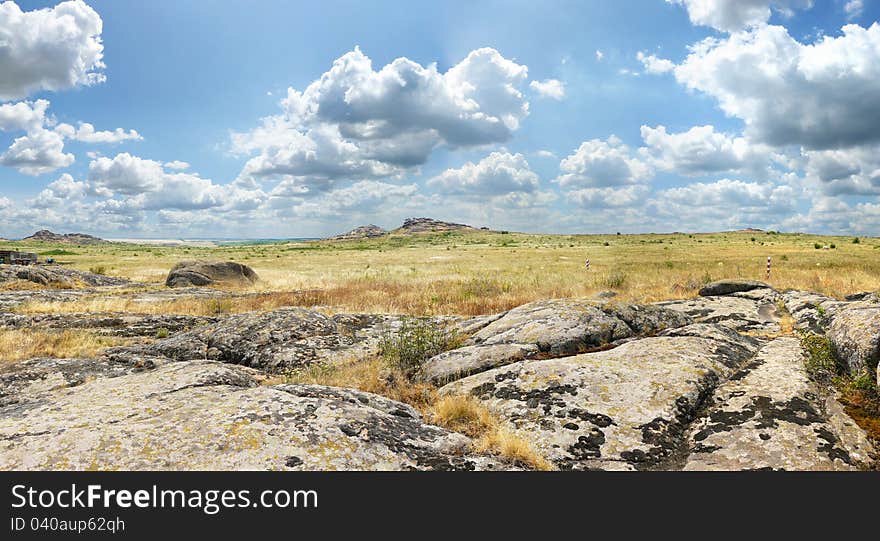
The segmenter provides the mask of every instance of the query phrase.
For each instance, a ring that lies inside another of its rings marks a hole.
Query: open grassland
[[[852,292],[880,289],[880,239],[805,235],[755,231],[703,234],[590,235],[536,235],[479,231],[390,236],[360,241],[283,242],[205,247],[168,247],[117,243],[91,246],[76,246],[18,242],[4,243],[14,249],[34,251],[81,270],[91,270],[161,286],[171,265],[183,259],[230,259],[253,267],[264,281],[256,287],[234,292],[249,294],[219,301],[184,299],[159,303],[137,303],[123,297],[96,297],[59,305],[31,303],[21,311],[117,311],[210,314],[267,309],[285,305],[324,306],[333,311],[476,315],[497,312],[537,299],[591,296],[606,290],[616,291],[619,301],[649,302],[694,296],[703,283],[724,278],[765,279],[766,257],[772,257],[771,285],[779,289],[800,288],[839,297]],[[591,269],[583,268],[586,258],[591,259]]]

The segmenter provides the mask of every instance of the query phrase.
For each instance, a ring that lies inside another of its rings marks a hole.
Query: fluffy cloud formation
[[[54,171],[60,168],[67,167],[75,162],[74,154],[64,153],[64,140],[69,139],[89,143],[117,143],[128,140],[139,140],[143,138],[134,130],[125,131],[121,128],[111,131],[97,131],[91,123],[80,123],[78,128],[63,123],[56,126],[56,121],[46,113],[51,103],[47,99],[14,103],[0,104],[0,131],[25,131],[25,135],[15,139],[11,146],[0,157],[0,165],[12,167],[25,174],[38,175]]]
[[[806,172],[806,179],[825,193],[829,195],[880,195],[880,146],[865,146],[850,149],[819,151],[808,151],[804,153],[807,159]]]
[[[34,131],[42,127],[46,121],[46,112],[50,104],[48,100],[38,100],[34,102],[26,101],[15,103],[0,104],[0,131]]]
[[[87,143],[117,143],[128,140],[133,140],[137,141],[143,139],[136,130],[130,130],[127,132],[121,128],[117,128],[113,131],[96,131],[93,125],[89,123],[80,123],[78,129],[68,124],[60,124],[54,129],[65,137],[74,140]]]
[[[667,59],[662,59],[652,54],[647,56],[644,52],[639,51],[637,54],[637,60],[641,62],[645,68],[645,71],[652,74],[660,74],[670,72],[675,68],[675,64],[671,61]]]
[[[100,72],[103,68],[102,21],[99,15],[81,0],[76,0],[61,3],[52,8],[23,12],[14,1],[0,2],[0,100],[12,100],[21,98],[40,90],[60,90],[82,85],[90,85],[103,82],[106,77]]]
[[[557,100],[562,100],[565,96],[565,84],[556,79],[547,79],[543,81],[531,81],[529,86],[538,93],[541,97],[550,98]]]
[[[528,103],[520,89],[527,78],[527,68],[505,58],[494,49],[486,48],[473,51],[462,61],[441,74],[434,63],[426,67],[401,57],[376,71],[368,57],[357,48],[334,61],[331,69],[301,92],[291,88],[282,103],[282,114],[265,118],[259,127],[248,133],[232,134],[232,149],[244,154],[258,153],[244,165],[240,178],[271,178],[298,177],[297,183],[307,190],[326,190],[338,179],[377,178],[394,176],[425,162],[435,148],[442,145],[452,148],[491,144],[507,141],[528,113]]]
[[[575,152],[563,159],[560,164],[561,174],[556,180],[562,188],[596,188],[628,185],[648,180],[654,175],[651,167],[633,153],[631,149],[618,138],[613,135],[606,140],[593,139],[582,143]]]
[[[580,207],[592,209],[630,207],[641,202],[648,193],[648,187],[637,185],[630,185],[632,186],[601,188],[587,188],[570,191],[565,195],[568,201]]]
[[[771,8],[785,16],[790,16],[794,9],[808,9],[812,6],[813,0],[666,0],[667,3],[680,5],[686,8],[691,22],[696,25],[709,26],[722,31],[731,32],[758,25],[767,22],[771,15]]]
[[[715,131],[714,127],[710,125],[693,127],[685,132],[669,134],[663,125],[653,128],[646,126],[641,126],[641,134],[646,146],[645,152],[652,157],[653,163],[657,168],[690,177],[729,173],[745,173],[755,176],[768,176],[772,155],[771,150],[764,145],[753,144],[743,137],[736,137]]]
[[[16,138],[11,146],[0,157],[0,164],[18,169],[20,172],[30,175],[37,175],[50,172],[60,168],[70,166],[75,160],[74,155],[63,153],[64,143],[61,135],[51,130],[37,129],[24,136]]]
[[[458,169],[449,169],[428,181],[428,185],[446,193],[484,195],[498,195],[514,192],[531,192],[537,189],[539,184],[539,176],[531,170],[528,163],[522,154],[513,154],[498,152],[494,152],[477,163],[468,162]]]
[[[712,183],[694,183],[657,192],[649,203],[649,210],[660,222],[669,224],[673,227],[680,226],[687,226],[705,230],[716,230],[720,227],[736,228],[745,227],[766,227],[778,223],[795,211],[798,193],[796,189],[791,186],[723,179]]]
[[[746,135],[755,140],[776,146],[801,145],[809,149],[843,148],[880,140],[880,38],[880,25],[874,23],[869,29],[847,24],[840,37],[826,37],[813,44],[804,45],[793,39],[782,26],[765,26],[721,40],[710,38],[692,46],[692,51],[684,62],[675,68],[675,76],[680,83],[716,98],[724,112],[746,122]]]
[[[210,180],[188,173],[171,173],[166,171],[161,163],[120,152],[113,158],[101,157],[89,163],[88,190],[95,195],[106,198],[102,203],[103,208],[122,213],[139,210],[153,210],[168,209],[189,210],[213,208],[253,208],[257,203],[252,200],[255,195],[260,200],[259,194],[247,192],[237,185],[216,185]],[[117,199],[112,199],[117,196],[124,196]]]

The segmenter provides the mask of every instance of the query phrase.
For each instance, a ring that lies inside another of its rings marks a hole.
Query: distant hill
[[[401,233],[440,232],[447,231],[475,230],[475,228],[468,225],[441,221],[429,218],[409,218],[404,221],[402,226],[394,232]]]
[[[384,229],[378,226],[371,224],[368,225],[360,226],[346,233],[324,239],[327,240],[352,240],[378,237],[386,235],[388,232]]]
[[[88,244],[99,244],[109,242],[105,240],[91,235],[80,233],[76,233],[58,234],[48,230],[41,230],[21,240],[28,241],[38,241],[81,245]]]

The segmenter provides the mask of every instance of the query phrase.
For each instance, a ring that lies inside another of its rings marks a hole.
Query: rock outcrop
[[[493,469],[507,467],[496,459],[469,455],[470,440],[465,436],[427,424],[413,408],[369,393],[307,385],[260,386],[257,372],[247,368],[209,361],[169,363],[145,372],[102,378],[54,391],[50,400],[0,407],[0,469],[43,470],[73,469],[130,470],[342,470]]]
[[[785,293],[782,298],[798,327],[827,337],[836,355],[844,364],[849,373],[854,376],[860,376],[867,372],[874,374],[880,385],[880,367],[877,362],[880,358],[880,303],[874,295],[865,293],[850,298],[854,300],[841,301],[813,293],[795,291]]]
[[[371,224],[368,225],[360,226],[346,233],[328,238],[324,240],[356,240],[380,237],[387,235],[388,231],[378,226]]]
[[[396,232],[401,233],[441,232],[450,231],[473,230],[475,229],[468,225],[441,221],[429,218],[407,218],[402,225]]]
[[[37,241],[57,243],[84,245],[103,244],[109,241],[90,235],[81,233],[76,233],[58,234],[48,230],[41,230],[21,240],[28,241]]]
[[[556,357],[575,354],[608,346],[616,342],[638,336],[654,334],[665,329],[683,326],[691,321],[688,317],[676,311],[654,306],[603,303],[580,299],[564,299],[529,303],[510,310],[476,331],[467,341],[464,347],[436,356],[426,362],[423,371],[423,377],[439,385],[487,369],[541,356]]]
[[[450,328],[467,338],[461,346],[428,359],[418,375],[437,386],[439,395],[477,398],[502,424],[561,470],[733,470],[756,469],[841,470],[876,468],[876,454],[865,432],[847,414],[830,389],[809,379],[798,338],[781,335],[779,301],[790,311],[798,327],[823,332],[852,371],[871,369],[876,361],[880,303],[871,293],[841,301],[805,292],[780,293],[766,286],[739,285],[729,293],[646,305],[569,298],[534,302],[501,313],[470,318],[433,317],[430,323]],[[84,329],[101,334],[140,337],[135,344],[107,349],[94,358],[61,359],[41,358],[0,364],[0,469],[54,469],[467,470],[514,469],[522,466],[479,452],[469,437],[431,424],[409,405],[364,391],[316,385],[277,384],[282,373],[317,364],[324,369],[376,355],[381,338],[401,327],[402,315],[327,314],[298,307],[210,317],[108,313],[16,314],[5,310],[26,298],[73,300],[110,291],[106,286],[0,292],[0,329]],[[247,295],[208,288],[115,291],[132,302],[160,302],[188,296],[208,299]]]
[[[118,286],[132,284],[128,279],[108,276],[55,265],[45,266],[34,266],[0,265],[0,282],[6,282],[16,280],[22,280],[32,282],[41,286],[65,288],[84,285],[96,287],[111,286]]]
[[[756,289],[768,289],[771,287],[767,284],[762,282],[746,280],[721,280],[704,285],[699,291],[699,294],[704,297],[713,296],[720,296],[749,291]]]
[[[331,317],[316,311],[300,308],[283,308],[271,311],[236,314],[205,326],[145,345],[111,348],[107,352],[117,358],[160,357],[174,361],[201,360],[212,360],[256,368],[268,373],[278,373],[324,361],[362,356],[375,348],[383,331],[399,326],[400,317],[375,315],[336,315]]]
[[[682,312],[697,322],[710,323],[717,323],[741,332],[779,332],[778,322],[779,316],[776,305],[778,294],[771,289],[764,287],[746,292],[736,292],[722,296],[716,295],[681,300],[660,302],[656,305],[665,308]]]
[[[870,444],[854,423],[839,410],[827,410],[819,388],[810,381],[803,365],[803,354],[796,338],[778,338],[765,345],[756,357],[715,391],[712,404],[707,411],[690,429],[688,439],[689,452],[684,470],[852,470],[869,463]]]
[[[685,335],[652,337],[629,342],[610,350],[562,358],[519,362],[470,376],[442,387],[443,394],[467,394],[478,398],[562,469],[631,469],[659,466],[672,455],[684,432],[719,381],[728,377],[758,350],[755,340],[711,326],[695,326]],[[717,340],[717,333],[722,333],[724,340]]]
[[[183,261],[176,264],[170,271],[166,279],[165,285],[169,287],[181,287],[208,286],[218,284],[225,284],[247,286],[255,284],[259,278],[255,272],[249,266],[231,261]]]

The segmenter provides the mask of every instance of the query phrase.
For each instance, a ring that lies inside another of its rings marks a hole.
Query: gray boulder
[[[680,334],[633,340],[610,350],[556,359],[522,361],[460,379],[441,388],[441,394],[470,395],[483,401],[487,407],[507,422],[514,431],[529,441],[561,469],[635,469],[659,467],[673,458],[684,431],[720,380],[725,379],[756,353],[758,346],[755,340],[714,325],[693,325],[668,332]]]
[[[205,286],[220,283],[247,286],[255,284],[259,279],[256,273],[249,266],[230,261],[183,261],[176,264],[169,273],[164,284],[169,287],[182,287]]]
[[[880,304],[858,301],[838,310],[833,317],[826,334],[831,343],[835,353],[846,365],[849,372],[853,375],[859,375],[867,371],[873,373],[877,369],[880,358]]]
[[[308,385],[261,386],[253,369],[208,361],[168,363],[152,370],[96,380],[55,391],[51,400],[0,407],[0,470],[363,470],[465,470],[506,468],[505,464],[491,457],[471,455],[471,441],[465,436],[425,423],[413,408],[368,393]]]
[[[657,306],[682,312],[697,322],[710,323],[717,323],[742,332],[749,331],[776,332],[780,329],[778,324],[779,318],[773,296],[764,297],[746,296],[758,291],[771,291],[769,290],[754,290],[750,292],[721,296],[698,297],[692,299],[658,302]]]
[[[687,316],[675,311],[648,305],[607,304],[581,299],[564,299],[528,303],[496,316],[487,316],[477,324],[473,320],[459,324],[475,331],[463,347],[440,354],[426,361],[421,370],[421,377],[435,384],[444,384],[459,378],[501,366],[536,357],[555,357],[575,354],[611,346],[633,337],[654,334],[665,329],[679,327],[691,322]]]
[[[717,296],[728,295],[732,293],[745,292],[761,288],[771,288],[767,283],[757,281],[729,279],[730,280],[722,280],[710,283],[699,289],[699,296]]]
[[[717,389],[711,407],[690,429],[687,437],[689,454],[684,465],[685,470],[740,470],[763,469],[786,470],[853,470],[870,464],[871,446],[864,433],[839,408],[827,407],[816,385],[810,381],[803,364],[803,354],[796,338],[784,337],[769,342],[745,367]]]
[[[231,315],[220,320],[149,344],[108,349],[107,353],[122,359],[134,356],[163,357],[173,361],[204,359],[244,365],[272,373],[303,367],[318,362],[336,362],[343,359],[363,356],[374,351],[383,333],[400,325],[400,316],[338,314],[331,317],[316,311],[292,307],[263,312],[251,312]],[[442,318],[438,318],[437,324],[445,324]]]

